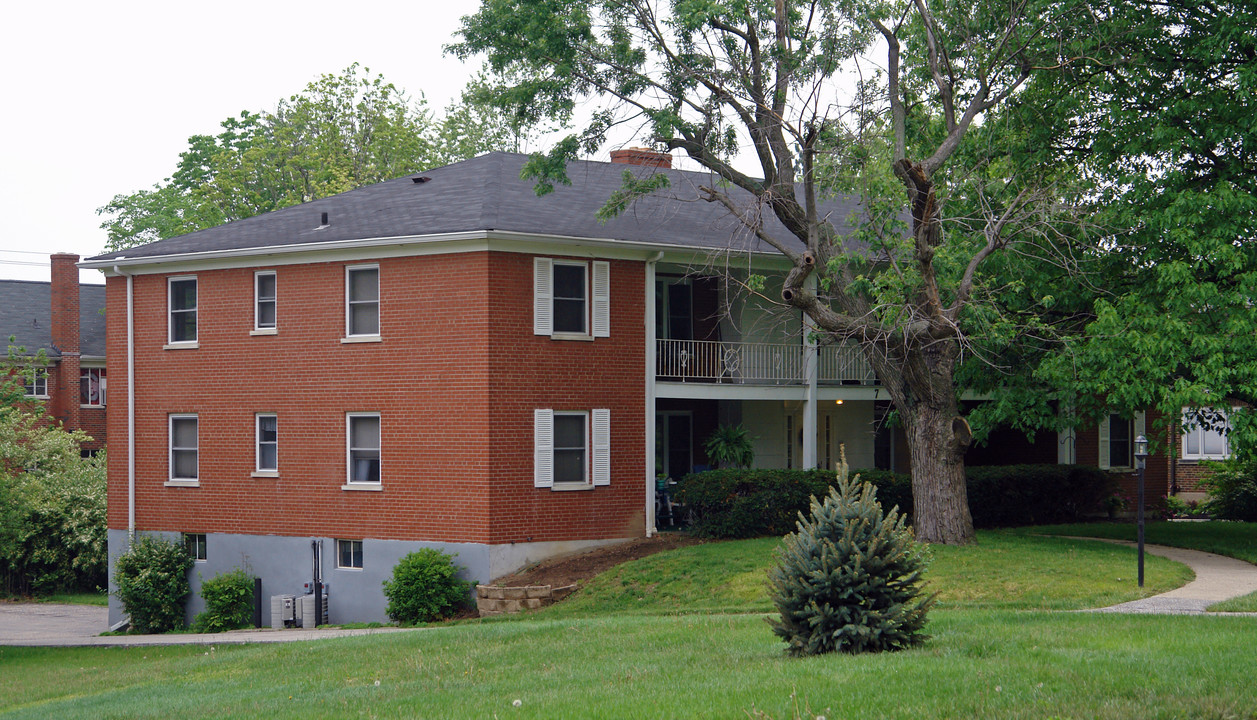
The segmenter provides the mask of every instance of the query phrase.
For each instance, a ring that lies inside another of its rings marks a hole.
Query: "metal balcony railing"
[[[705,341],[659,339],[657,343],[657,378],[662,380],[769,385],[792,385],[805,383],[806,348],[796,344]],[[818,381],[825,384],[852,384],[871,385],[876,383],[875,377],[865,358],[853,344],[825,345],[818,349],[819,362]]]

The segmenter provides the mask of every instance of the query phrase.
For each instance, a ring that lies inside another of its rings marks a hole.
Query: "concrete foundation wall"
[[[462,567],[460,578],[482,584],[544,558],[576,552],[620,540],[522,543],[501,545],[419,542],[363,539],[363,568],[337,568],[336,539],[206,533],[207,560],[195,562],[189,576],[192,592],[186,604],[186,618],[189,623],[206,608],[200,594],[201,582],[239,567],[262,579],[262,625],[270,627],[270,596],[283,594],[302,595],[307,592],[303,585],[313,579],[312,541],[322,542],[322,578],[327,589],[329,622],[335,624],[354,622],[388,622],[383,582],[391,577],[394,566],[405,555],[423,548],[434,548],[456,556],[453,562]],[[129,547],[126,530],[110,530],[108,535],[110,576],[109,625],[113,626],[126,617],[116,595],[112,569],[117,557]],[[146,533],[176,542],[182,542],[181,533]]]

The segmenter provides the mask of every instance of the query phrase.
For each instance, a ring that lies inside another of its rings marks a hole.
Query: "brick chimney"
[[[615,163],[660,168],[671,168],[672,162],[672,156],[668,153],[655,151],[648,148],[633,147],[627,149],[613,150],[610,154],[611,162]]]
[[[79,382],[80,378],[80,294],[78,262],[80,257],[75,254],[60,253],[51,255],[51,341],[60,353],[60,360],[50,375],[50,386],[49,391],[52,395],[50,411],[67,430],[80,428],[79,410],[80,406]]]

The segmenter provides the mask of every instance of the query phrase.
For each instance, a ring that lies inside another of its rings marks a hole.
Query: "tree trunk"
[[[918,403],[903,414],[910,455],[914,507],[912,521],[917,541],[958,545],[974,542],[974,530],[968,503],[963,457],[971,439],[967,422],[958,415],[955,401],[939,407]]]

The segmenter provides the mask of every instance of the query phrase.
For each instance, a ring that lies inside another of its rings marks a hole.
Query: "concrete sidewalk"
[[[1237,559],[1199,551],[1158,545],[1145,544],[1145,552],[1185,564],[1194,571],[1196,578],[1180,588],[1158,595],[1103,608],[1081,611],[1088,612],[1155,614],[1203,614],[1210,605],[1257,591],[1257,566]],[[1080,537],[1075,539],[1097,540],[1136,548],[1136,543],[1127,541]],[[1257,613],[1209,613],[1213,616],[1257,616]]]
[[[107,607],[42,603],[0,603],[0,645],[37,647],[204,645],[291,642],[415,631],[420,629],[391,627],[352,629],[329,628],[276,630],[268,629],[242,630],[223,633],[103,636],[99,634],[107,629]]]

